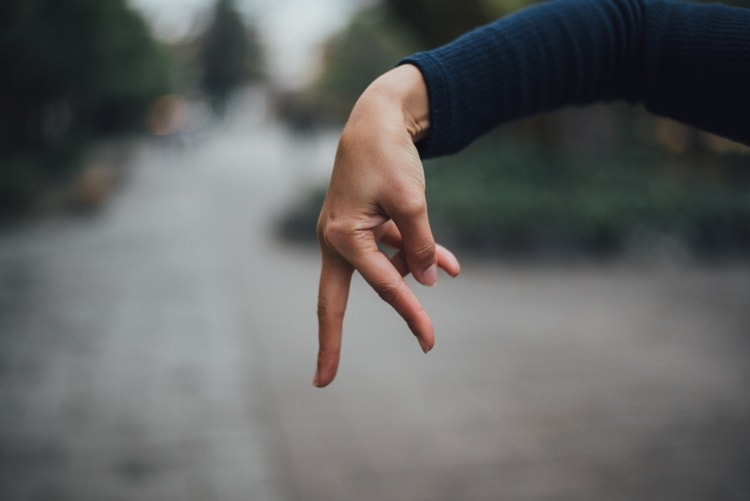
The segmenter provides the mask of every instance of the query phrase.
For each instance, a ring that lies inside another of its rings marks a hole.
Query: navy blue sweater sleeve
[[[750,145],[750,10],[715,4],[697,4],[664,0],[550,0],[477,29],[442,47],[413,55],[401,62],[416,65],[422,72],[427,83],[430,105],[430,136],[418,144],[422,157],[428,157],[457,152],[483,133],[501,123],[570,105],[580,105],[598,101],[624,100],[643,104],[651,111]]]

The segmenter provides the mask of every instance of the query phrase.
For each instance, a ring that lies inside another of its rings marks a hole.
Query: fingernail
[[[319,387],[320,385],[319,376],[319,372],[320,371],[316,370],[313,380],[312,384],[314,385],[312,386]]]
[[[422,276],[423,285],[432,286],[436,284],[438,280],[438,269],[437,264],[432,264],[429,268],[423,271]]]
[[[423,352],[426,354],[430,351],[431,347],[427,344],[427,342],[421,339],[418,339],[418,341]]]

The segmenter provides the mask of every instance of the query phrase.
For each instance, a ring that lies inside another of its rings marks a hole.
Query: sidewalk
[[[352,290],[339,378],[325,391],[311,387],[316,350],[315,299],[319,259],[315,250],[285,247],[273,238],[272,223],[304,178],[304,162],[317,162],[314,144],[302,151],[287,145],[288,138],[262,125],[250,124],[189,152],[146,147],[128,185],[102,213],[86,217],[61,216],[0,237],[0,499],[89,500],[488,500],[747,499],[750,495],[750,302],[750,266],[649,271],[626,266],[522,267],[467,261],[461,277],[418,292],[437,327],[437,348],[425,357],[401,321],[357,278]]]

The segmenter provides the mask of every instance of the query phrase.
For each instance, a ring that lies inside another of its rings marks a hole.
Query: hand
[[[414,141],[425,135],[429,125],[427,91],[420,72],[416,67],[405,65],[390,71],[375,81],[362,95],[355,106],[341,136],[328,191],[319,219],[317,228],[322,257],[318,304],[319,334],[319,353],[313,385],[323,388],[334,379],[339,363],[343,322],[352,274],[356,269],[375,291],[403,317],[425,353],[434,346],[434,332],[431,320],[403,278],[409,272],[423,285],[434,285],[438,279],[438,266],[452,276],[458,275],[460,268],[458,261],[447,249],[435,244],[428,222],[423,169]],[[398,251],[390,258],[379,250],[378,242],[393,247]]]

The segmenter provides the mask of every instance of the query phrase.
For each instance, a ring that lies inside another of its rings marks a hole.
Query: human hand
[[[375,81],[360,97],[342,133],[327,195],[320,214],[317,231],[322,257],[318,302],[319,350],[314,385],[323,388],[335,378],[339,362],[343,322],[352,274],[356,269],[373,289],[403,317],[425,353],[434,346],[434,332],[431,320],[403,278],[409,272],[423,285],[434,285],[438,279],[438,266],[452,276],[458,275],[460,266],[456,258],[445,248],[435,244],[428,222],[423,168],[414,142],[425,134],[429,125],[427,91],[420,72],[416,67],[405,65],[390,71]],[[378,249],[378,242],[394,248],[398,251],[390,258]]]

